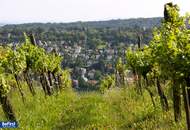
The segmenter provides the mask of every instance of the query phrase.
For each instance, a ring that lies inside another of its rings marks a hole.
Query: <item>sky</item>
[[[159,17],[163,15],[164,4],[168,2],[172,2],[179,5],[181,14],[185,14],[185,12],[190,12],[190,1],[188,0],[131,0],[0,0],[0,23],[21,23],[44,22],[64,22],[87,21],[97,21],[102,20],[119,19],[123,19],[145,17],[145,18],[150,17]]]

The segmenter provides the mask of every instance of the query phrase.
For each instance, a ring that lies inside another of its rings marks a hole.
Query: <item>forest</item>
[[[180,15],[178,6],[168,2],[164,7],[164,18],[141,19],[121,20],[115,20],[104,22],[79,22],[67,24],[58,23],[60,24],[53,23],[41,24],[6,25],[0,28],[0,105],[0,121],[14,121],[18,123],[18,130],[22,129],[37,130],[92,130],[90,129],[105,130],[149,130],[153,129],[158,130],[181,130],[185,129],[190,130],[190,43],[190,32],[189,28],[190,22],[190,15]],[[80,85],[76,87],[75,80],[78,80]],[[96,73],[96,76],[92,76],[92,72]],[[95,81],[98,82],[93,85]]]
[[[91,40],[95,38],[104,42],[110,42],[113,44],[117,44],[121,42],[134,43],[137,33],[141,33],[144,37],[144,42],[147,43],[150,39],[151,33],[151,29],[160,25],[161,18],[138,18],[138,19],[116,20],[104,21],[90,22],[86,22],[64,23],[31,23],[25,24],[5,25],[1,27],[0,28],[0,42],[2,43],[19,42],[24,41],[23,32],[27,32],[35,34],[37,40],[47,41],[51,41],[55,44],[57,42],[64,41],[71,44],[79,43],[80,41],[84,41],[86,36],[87,38],[87,44],[91,48],[93,48],[93,44],[97,44]]]

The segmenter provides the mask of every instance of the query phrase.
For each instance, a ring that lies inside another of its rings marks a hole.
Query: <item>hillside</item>
[[[33,28],[34,29],[40,27],[45,29],[48,28],[76,28],[86,27],[95,28],[116,28],[120,27],[127,28],[141,27],[150,28],[160,25],[161,17],[156,17],[154,18],[145,18],[127,19],[123,20],[121,19],[105,21],[94,21],[84,22],[78,21],[80,22],[64,23],[34,23],[16,24],[9,24],[4,26],[3,29],[20,28],[29,29]]]
[[[115,46],[116,45],[120,43],[129,44],[135,44],[137,39],[137,35],[143,35],[143,40],[142,38],[143,43],[147,43],[150,41],[152,32],[152,28],[160,25],[161,18],[140,18],[136,19],[119,20],[101,21],[84,22],[64,23],[30,23],[24,24],[6,25],[0,28],[0,43],[20,42],[24,41],[23,32],[31,33],[32,32],[36,37],[37,41],[40,40],[48,42],[51,41],[51,43],[56,44],[62,43],[64,42],[70,45],[74,45],[76,43],[82,43],[82,44],[86,43],[89,48],[96,48],[99,43],[109,43]]]

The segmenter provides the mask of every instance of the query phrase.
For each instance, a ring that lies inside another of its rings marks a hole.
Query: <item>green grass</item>
[[[53,128],[53,126],[55,126],[57,121],[61,118],[61,114],[63,110],[71,104],[76,98],[76,94],[71,91],[68,90],[58,95],[59,96],[54,95],[50,97],[48,96],[45,98],[44,94],[40,91],[38,92],[36,96],[32,97],[30,93],[26,92],[25,91],[26,98],[26,102],[27,103],[23,104],[19,94],[11,91],[10,98],[14,108],[15,113],[19,123],[19,130],[49,130]],[[5,120],[5,119],[2,114],[2,112],[1,110],[0,119]]]
[[[162,113],[159,103],[159,98],[155,97],[157,108],[153,108],[150,98],[147,92],[143,92],[143,97],[136,93],[132,86],[131,88],[125,89],[115,89],[107,91],[104,95],[97,92],[82,92],[78,93],[70,90],[63,92],[57,96],[55,95],[45,98],[43,93],[39,90],[38,93],[35,97],[32,97],[30,93],[25,93],[27,102],[23,104],[20,97],[19,97],[18,93],[12,92],[10,94],[10,98],[17,116],[19,123],[19,130],[84,130],[122,130],[181,130],[185,129],[185,120],[183,119],[181,123],[177,124],[173,121],[173,114],[172,110],[166,113]],[[0,120],[5,120],[4,116],[0,108]]]

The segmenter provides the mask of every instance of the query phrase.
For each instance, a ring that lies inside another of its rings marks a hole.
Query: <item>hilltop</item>
[[[6,24],[8,25],[3,24],[1,25],[6,25],[2,28],[21,28],[28,28],[26,29],[34,28],[34,29],[39,27],[44,28],[49,27],[53,28],[51,27],[71,28],[78,27],[78,28],[82,27],[99,28],[115,28],[122,27],[127,28],[140,27],[151,28],[160,25],[161,17],[156,17],[154,18],[138,18],[124,19],[120,19],[104,21],[94,21],[82,22],[82,21],[67,23],[33,23],[15,24]]]

